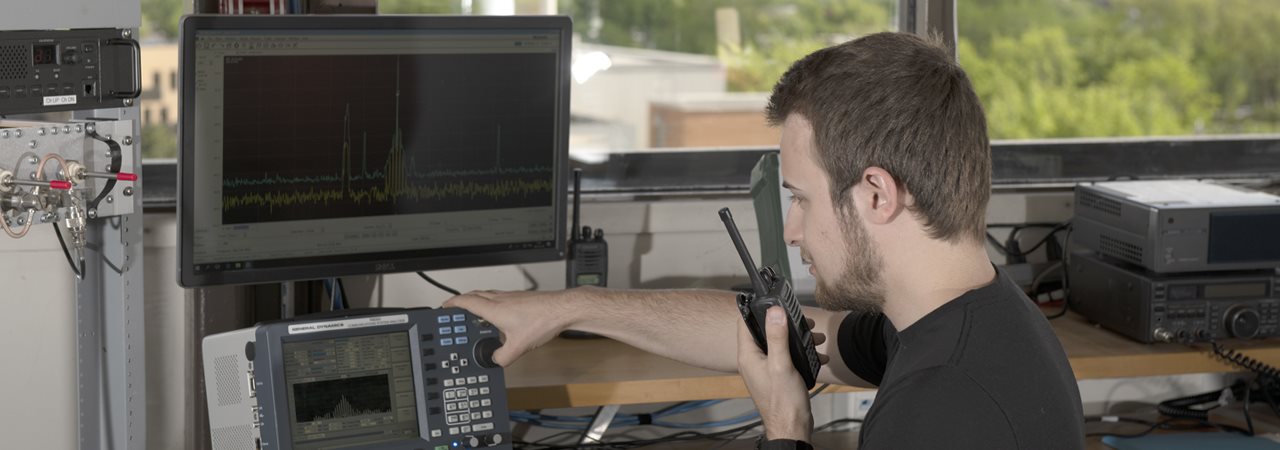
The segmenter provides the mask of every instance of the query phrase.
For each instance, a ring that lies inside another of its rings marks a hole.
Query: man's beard
[[[882,277],[883,260],[876,247],[854,211],[850,210],[847,215],[842,215],[840,225],[849,242],[845,258],[846,264],[843,273],[835,277],[825,277],[818,280],[815,292],[815,298],[819,306],[828,310],[874,313],[882,312],[885,301],[884,283]]]

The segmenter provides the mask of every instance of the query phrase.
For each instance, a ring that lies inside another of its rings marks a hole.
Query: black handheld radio
[[[608,261],[608,248],[603,236],[603,229],[597,228],[593,232],[591,228],[586,226],[579,228],[579,220],[581,181],[581,169],[574,169],[574,189],[573,206],[568,253],[566,288],[570,288],[587,285],[603,287],[607,285]]]
[[[773,267],[767,266],[757,271],[756,266],[744,243],[728,208],[721,208],[719,214],[749,274],[754,293],[739,293],[737,297],[738,307],[750,332],[760,349],[767,354],[769,352],[765,332],[767,310],[774,306],[780,306],[787,315],[788,336],[790,355],[793,365],[802,377],[807,388],[813,388],[816,383],[816,376],[820,369],[820,362],[807,321],[801,312],[796,298],[787,279],[777,274]]]

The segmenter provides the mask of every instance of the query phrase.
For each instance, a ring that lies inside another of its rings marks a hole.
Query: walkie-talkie
[[[788,339],[792,363],[801,376],[807,388],[812,389],[816,383],[816,376],[820,369],[820,362],[807,321],[803,315],[788,280],[777,274],[774,268],[767,266],[757,271],[756,266],[744,243],[728,208],[721,208],[719,214],[749,274],[754,292],[737,294],[737,305],[750,332],[760,349],[767,354],[769,352],[765,331],[767,312],[772,306],[780,306],[787,315]]]
[[[579,227],[581,180],[581,169],[574,169],[574,192],[572,218],[572,227],[570,231],[566,277],[566,289],[586,285],[603,287],[607,285],[608,261],[608,248],[603,236],[603,230],[598,228],[593,231],[590,227]]]
[[[566,289],[582,286],[592,286],[605,287],[607,283],[608,261],[608,248],[603,236],[603,230],[599,228],[592,231],[591,227],[584,226],[579,229],[581,181],[581,169],[575,169],[573,173],[574,177],[574,189],[571,236],[568,245],[568,255],[566,271]],[[581,339],[600,338],[596,334],[575,330],[565,330],[560,333],[561,338]]]

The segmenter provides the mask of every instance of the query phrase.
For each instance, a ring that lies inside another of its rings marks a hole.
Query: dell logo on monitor
[[[376,263],[374,269],[377,272],[387,272],[395,270],[395,263]]]

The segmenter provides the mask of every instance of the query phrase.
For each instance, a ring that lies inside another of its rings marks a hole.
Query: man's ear
[[[854,186],[853,200],[860,207],[858,211],[867,221],[877,224],[889,223],[905,206],[906,198],[905,192],[900,189],[895,179],[883,168],[872,166],[864,170],[860,183]]]

